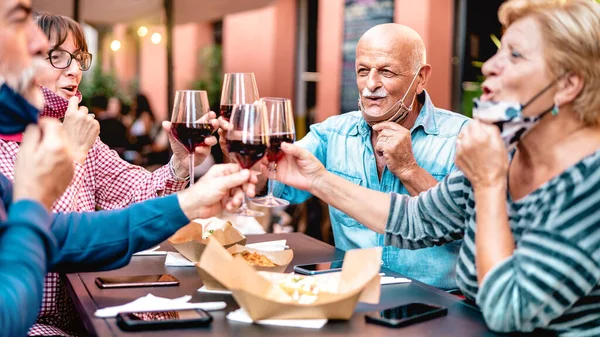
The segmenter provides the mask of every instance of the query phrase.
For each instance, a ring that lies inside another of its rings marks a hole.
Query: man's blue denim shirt
[[[371,140],[371,129],[362,116],[360,110],[328,118],[325,122],[312,125],[308,134],[296,144],[310,151],[323,163],[327,170],[361,186],[386,193],[394,192],[408,194],[407,190],[396,176],[385,167],[379,180],[374,152]],[[456,168],[454,164],[456,137],[469,119],[462,115],[435,107],[426,92],[418,96],[423,105],[419,115],[411,131],[413,153],[418,164],[439,181]],[[410,277],[439,288],[446,289],[456,288],[455,275],[455,265],[462,240],[441,246],[416,250],[403,250],[389,246],[384,247],[382,265]],[[332,229],[336,247],[343,250],[380,246],[384,246],[384,236],[369,229],[339,210],[329,206]],[[274,194],[293,203],[301,203],[310,198],[310,194],[276,182],[274,186]]]

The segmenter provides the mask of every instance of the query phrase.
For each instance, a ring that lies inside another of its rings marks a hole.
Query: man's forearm
[[[323,175],[316,179],[310,192],[328,204],[340,210],[355,219],[362,224],[375,231],[380,233],[384,233],[389,213],[390,201],[390,196],[381,192],[368,189],[350,182],[330,172],[323,173]]]
[[[408,191],[411,196],[415,196],[437,185],[438,181],[430,174],[422,168],[417,166],[417,168],[413,170],[404,172],[401,174],[395,174],[401,181],[404,186]]]

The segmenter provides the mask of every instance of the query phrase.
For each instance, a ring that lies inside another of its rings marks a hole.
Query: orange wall
[[[344,0],[320,0],[319,5],[317,48],[317,70],[320,74],[316,90],[316,112],[315,121],[319,122],[324,120],[328,117],[339,114],[340,109],[341,89],[342,52],[343,32],[343,18]]]
[[[166,39],[164,27],[149,27],[149,34],[141,41],[140,72],[140,91],[147,95],[158,120],[166,119],[168,115],[167,102],[167,70]],[[198,78],[199,51],[212,43],[212,28],[210,24],[188,24],[175,26],[173,34],[173,61],[174,83],[174,90],[190,89],[192,82]],[[150,35],[155,32],[161,33],[163,38],[160,44],[155,45],[150,40]]]
[[[416,30],[421,36],[425,43],[427,51],[427,61],[432,67],[432,74],[426,87],[435,105],[442,108],[451,109],[451,104],[452,66],[453,22],[454,8],[452,0],[422,0],[418,1],[410,0],[396,0],[395,5],[395,22],[406,25]]]
[[[157,120],[163,120],[167,118],[168,114],[167,107],[167,76],[166,72],[167,66],[167,60],[165,39],[166,39],[164,27],[158,26],[153,27],[149,27],[149,32],[147,36],[143,38],[140,44],[140,92],[146,95],[156,116]],[[158,44],[153,44],[150,40],[150,35],[155,32],[161,33],[163,40]]]
[[[223,64],[224,72],[254,72],[261,97],[273,96],[293,98],[296,30],[296,9],[295,0],[278,0],[268,7],[226,16],[223,22]]]
[[[427,58],[433,69],[432,75],[426,88],[437,106],[448,109],[451,107],[451,69],[453,26],[453,2],[449,0],[395,0],[395,22],[404,24],[416,30],[424,40],[427,48]],[[317,67],[320,77],[317,89],[316,121],[321,121],[330,116],[338,114],[340,109],[342,55],[341,48],[343,41],[343,33],[344,25],[343,20],[344,0],[320,0],[319,5]]]

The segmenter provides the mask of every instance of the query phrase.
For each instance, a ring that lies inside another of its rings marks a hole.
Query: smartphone
[[[342,269],[343,260],[324,262],[314,264],[294,265],[293,271],[300,274],[309,275],[314,275],[341,271]]]
[[[193,327],[202,327],[210,325],[212,321],[212,316],[203,310],[199,309],[188,309],[186,310],[162,311],[154,311],[130,313],[119,313],[117,316],[117,323],[123,331],[130,331],[169,329]]]
[[[95,279],[96,285],[100,288],[114,288],[137,287],[169,286],[179,285],[179,280],[172,275],[168,274],[158,274],[156,275],[141,275],[133,276],[111,277],[99,277]]]
[[[447,308],[439,306],[422,303],[410,303],[410,304],[399,306],[381,311],[367,314],[365,317],[366,322],[396,328],[402,327],[440,317],[447,315]]]

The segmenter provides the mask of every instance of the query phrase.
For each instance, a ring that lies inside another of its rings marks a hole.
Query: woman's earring
[[[555,103],[551,111],[552,115],[554,116],[558,115],[559,111],[559,106]]]

